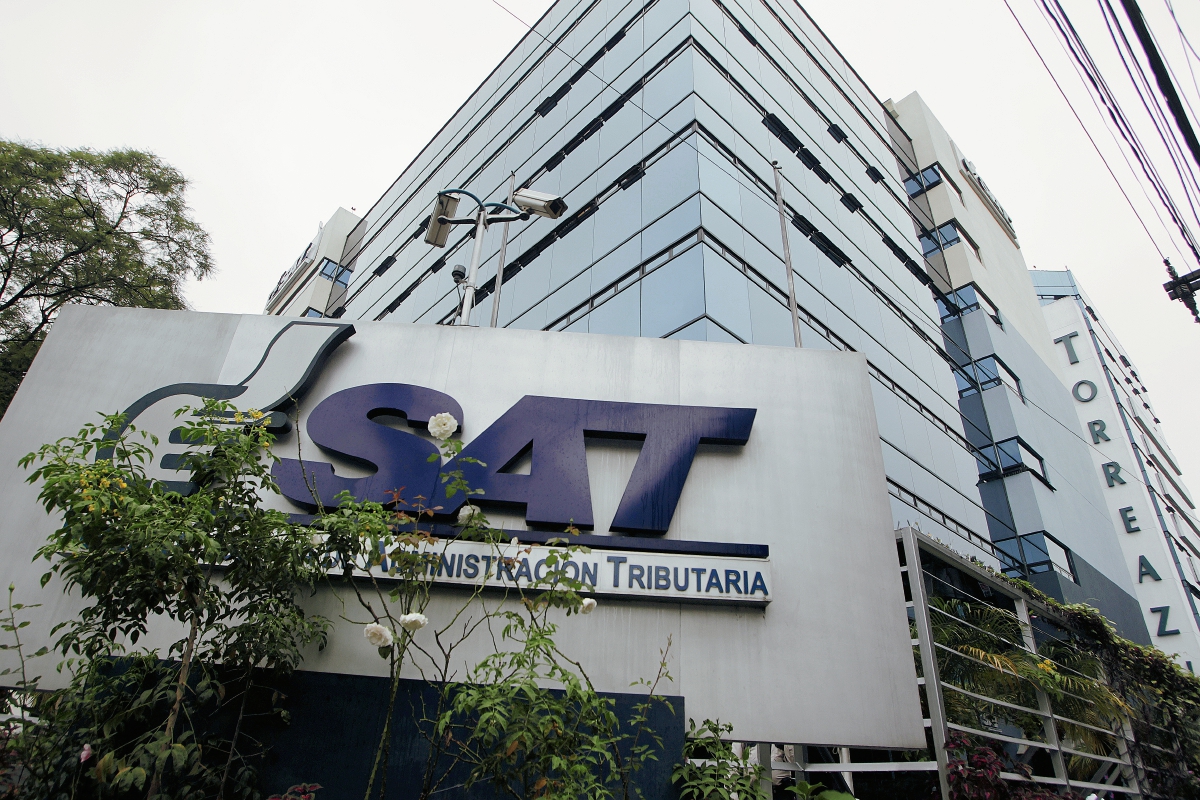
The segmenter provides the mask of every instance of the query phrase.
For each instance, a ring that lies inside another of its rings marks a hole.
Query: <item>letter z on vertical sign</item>
[[[1159,623],[1156,634],[1158,636],[1171,636],[1180,634],[1180,629],[1168,629],[1170,608],[1169,606],[1156,607],[1149,609],[1151,613],[1159,615]]]

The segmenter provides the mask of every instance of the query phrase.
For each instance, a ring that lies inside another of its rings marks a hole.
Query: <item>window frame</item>
[[[1011,477],[1026,472],[1030,473],[1052,491],[1057,491],[1047,477],[1045,459],[1019,435],[1002,440],[993,442],[987,447],[993,450],[998,468],[980,473],[980,481],[984,482]],[[1034,461],[1035,465],[1028,463]]]

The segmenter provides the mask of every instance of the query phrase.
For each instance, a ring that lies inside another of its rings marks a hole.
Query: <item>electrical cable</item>
[[[1198,118],[1191,101],[1184,93],[1180,92],[1180,98],[1189,113],[1193,119]],[[1170,62],[1164,58],[1164,63],[1169,74],[1174,84],[1182,85]],[[1162,47],[1152,29],[1150,32],[1151,39],[1158,50],[1163,53]],[[1185,50],[1184,57],[1194,84],[1196,83],[1195,76]],[[1176,28],[1182,33],[1176,20]],[[1181,35],[1181,43],[1184,42]]]
[[[1067,45],[1071,57],[1083,70],[1087,79],[1104,105],[1117,128],[1118,132],[1131,150],[1162,204],[1168,212],[1188,247],[1200,263],[1200,250],[1154,165],[1120,105],[1075,29],[1057,0],[1053,0],[1055,8],[1051,8],[1047,0],[1040,0],[1040,10],[1049,17],[1052,26]]]
[[[1071,111],[1074,117],[1095,151],[1143,229],[1161,259],[1166,257],[1120,181],[1071,102],[1065,91],[1052,71],[1013,9],[1008,0],[1002,0],[1027,41]]]
[[[1194,218],[1200,223],[1200,216],[1197,212],[1191,193],[1192,189],[1200,191],[1200,184],[1167,118],[1166,113],[1161,107],[1139,62],[1108,0],[1097,0],[1111,38],[1124,68],[1167,151],[1185,192]],[[1136,78],[1126,58],[1127,52],[1137,71]],[[1120,33],[1120,44],[1117,39],[1116,33]]]
[[[1172,247],[1183,250],[1175,240],[1175,235],[1163,219],[1159,206],[1150,196],[1142,179],[1138,177],[1138,172],[1130,161],[1130,157],[1125,148],[1121,145],[1112,129],[1112,125],[1106,123],[1104,127],[1134,180],[1170,243]],[[1082,72],[1080,65],[1076,62],[1067,45],[1061,38],[1055,37],[1056,42],[1066,56],[1077,76],[1086,88],[1091,79]],[[1106,116],[1093,92],[1087,91],[1087,96],[1097,114],[1102,120],[1106,120]],[[1050,20],[1046,20],[1048,24],[1052,24]],[[1045,11],[1040,9],[1045,17]],[[1159,255],[1163,255],[1160,248]]]
[[[1197,78],[1191,63],[1191,59],[1187,58],[1188,50],[1196,60],[1200,61],[1200,56],[1197,52],[1184,32],[1176,16],[1173,6],[1169,0],[1164,0],[1179,36],[1181,43],[1184,47],[1185,51],[1185,60],[1192,78],[1194,88],[1200,97],[1200,83],[1197,82]]]

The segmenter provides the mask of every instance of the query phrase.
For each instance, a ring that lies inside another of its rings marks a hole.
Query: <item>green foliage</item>
[[[181,409],[184,464],[196,489],[185,497],[146,475],[156,441],[131,426],[118,435],[124,420],[115,415],[24,457],[22,465],[34,468],[28,480],[41,483],[40,498],[48,512],[61,515],[63,522],[37,554],[51,564],[42,585],[55,576],[85,601],[78,617],[57,626],[55,645],[73,676],[69,688],[34,698],[27,709],[35,720],[16,739],[31,793],[48,797],[79,792],[107,797],[249,796],[253,773],[239,749],[239,731],[256,671],[286,673],[298,665],[304,645],[324,642],[328,621],[304,614],[297,597],[322,575],[309,531],[291,524],[285,514],[264,507],[261,494],[277,491],[270,477],[269,434],[258,411],[244,416],[225,403],[206,401],[202,409]],[[176,635],[163,654],[178,661],[161,661],[159,651],[135,647],[151,628]],[[231,706],[238,709],[232,742],[210,732],[216,715]],[[95,756],[79,760],[85,743]]]
[[[184,309],[183,286],[188,277],[203,278],[213,271],[207,235],[191,217],[183,196],[188,182],[175,170],[152,154],[131,150],[96,152],[88,149],[61,151],[0,140],[0,369],[0,413],[4,408],[56,314],[67,303]]]
[[[646,701],[637,705],[625,731],[614,710],[614,701],[598,694],[579,664],[565,657],[552,640],[558,627],[546,619],[551,608],[568,604],[544,596],[535,601],[526,599],[524,612],[503,612],[506,622],[502,638],[519,646],[513,650],[502,649],[484,660],[452,694],[452,706],[443,723],[450,725],[455,717],[469,720],[463,727],[473,769],[467,786],[486,781],[507,797],[563,800],[584,797],[601,800],[642,796],[632,779],[647,761],[655,760],[663,740],[649,728],[649,712],[653,704],[670,705],[654,693],[659,680],[667,679],[665,650],[662,655],[659,672]]]
[[[299,596],[323,581],[343,597],[347,621],[362,623],[368,643],[388,662],[391,688],[385,724],[367,779],[366,799],[387,797],[386,772],[394,725],[414,725],[428,740],[428,761],[417,795],[434,798],[456,766],[470,766],[470,784],[487,783],[515,798],[636,798],[636,773],[660,755],[664,744],[649,720],[667,701],[656,692],[667,675],[669,639],[654,680],[636,682],[648,691],[625,720],[618,717],[613,701],[597,692],[582,665],[560,651],[554,639],[563,620],[590,612],[597,604],[567,563],[584,549],[570,543],[573,527],[541,558],[542,578],[527,586],[509,586],[499,603],[484,602],[483,586],[530,551],[491,527],[477,508],[460,515],[457,539],[479,543],[491,550],[488,572],[472,591],[447,593],[436,621],[429,620],[431,575],[449,543],[431,532],[438,509],[416,504],[359,502],[345,492],[304,528],[262,503],[276,488],[270,477],[272,439],[262,414],[207,400],[202,408],[178,411],[193,491],[183,496],[148,476],[157,440],[112,416],[23,458],[47,511],[63,521],[37,554],[50,564],[42,584],[62,585],[84,600],[79,616],[57,626],[53,643],[72,679],[67,689],[43,694],[25,672],[26,661],[47,652],[25,653],[21,639],[23,605],[11,601],[1,623],[21,664],[15,690],[0,697],[15,720],[0,732],[0,798],[13,795],[17,773],[22,796],[54,798],[257,798],[252,760],[268,746],[241,733],[248,710],[284,717],[262,680],[298,667],[303,646],[324,642],[328,621],[304,614]],[[684,785],[706,786],[724,797],[750,798],[756,768],[730,756],[723,772],[682,765]],[[412,716],[395,713],[401,669],[408,665],[436,688],[436,702]],[[460,648],[476,635],[489,637],[495,652],[462,676]],[[448,494],[478,495],[457,471],[442,475]],[[319,785],[298,783],[278,800],[312,800]],[[446,440],[440,458],[460,454],[461,441]],[[165,647],[145,647],[149,636],[172,639]],[[714,736],[730,729],[705,723]]]
[[[1178,798],[1200,798],[1200,714],[1200,678],[1180,667],[1172,657],[1155,647],[1140,645],[1120,637],[1110,622],[1094,608],[1085,604],[1062,604],[1042,592],[1028,582],[993,572],[995,576],[1015,586],[1060,617],[1068,628],[1070,648],[1091,656],[1119,698],[1132,726],[1136,741],[1132,747],[1133,755],[1146,769],[1145,779],[1150,787],[1160,795]]]
[[[672,776],[678,791],[679,800],[767,800],[762,790],[763,768],[750,760],[748,751],[735,752],[732,743],[722,738],[733,732],[732,725],[706,720],[697,728],[694,720],[689,720],[689,730],[682,761],[675,769]]]
[[[1044,642],[1037,653],[1025,649],[1021,624],[1012,613],[983,603],[934,597],[930,601],[934,639],[953,652],[939,651],[939,677],[948,684],[1007,703],[1038,709],[1037,689],[1046,693],[1060,715],[1084,722],[1084,726],[1064,724],[1064,734],[1074,738],[1077,748],[1108,755],[1113,739],[1086,726],[1112,729],[1126,709],[1124,701],[1104,682],[1100,659],[1068,643]],[[1019,712],[953,690],[945,692],[944,701],[949,721],[984,730],[1002,720],[1021,728],[1026,738],[1041,740],[1044,735],[1042,718],[1036,714]]]

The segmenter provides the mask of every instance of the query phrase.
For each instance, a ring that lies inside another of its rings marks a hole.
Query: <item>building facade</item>
[[[1191,669],[1200,662],[1196,598],[1200,593],[1200,524],[1196,509],[1144,384],[1127,353],[1069,271],[1036,270],[1030,273],[1054,344],[1064,387],[1069,389],[1078,415],[1078,426],[1089,447],[1107,511],[1113,523],[1153,643]]]
[[[792,346],[784,250],[771,163],[779,162],[803,347],[862,351],[870,364],[895,523],[914,523],[999,567],[976,484],[976,451],[964,434],[955,383],[925,265],[901,175],[917,169],[910,148],[883,107],[801,8],[793,4],[652,0],[648,2],[562,2],[555,4],[366,215],[350,237],[342,262],[355,269],[341,318],[436,323],[453,321],[460,299],[447,266],[467,262],[470,238],[456,233],[444,251],[425,246],[421,231],[438,190],[461,186],[486,199],[504,200],[512,173],[518,184],[565,197],[570,210],[557,222],[539,218],[510,225],[497,324],[520,328]],[[501,235],[492,230],[485,244],[476,320],[484,324],[492,317]]]
[[[1089,447],[1078,428],[1073,399],[1061,381],[1059,361],[1011,220],[996,196],[916,93],[892,105],[901,126],[911,136],[921,171],[906,181],[912,203],[932,221],[920,238],[924,254],[943,263],[954,290],[937,301],[948,350],[955,356],[960,406],[967,436],[983,455],[979,463],[979,494],[986,511],[990,539],[1018,564],[1004,567],[1007,574],[1027,578],[1049,595],[1066,602],[1085,602],[1100,609],[1126,637],[1146,644],[1150,641],[1142,618]]]
[[[892,106],[878,100],[799,5],[766,1],[678,0],[563,2],[554,5],[366,214],[349,236],[339,262],[353,272],[344,299],[327,313],[342,319],[454,324],[462,298],[451,268],[468,262],[473,238],[456,228],[444,250],[426,245],[423,234],[436,192],[461,187],[486,200],[506,200],[510,184],[565,197],[569,211],[560,219],[535,218],[486,233],[473,322],[513,328],[793,346],[787,266],[790,260],[802,347],[862,352],[869,364],[895,526],[913,525],[997,569],[1031,578],[1053,597],[1098,605],[1130,639],[1149,641],[1114,537],[1087,533],[1108,520],[1086,448],[1061,427],[1075,413],[1050,360],[1053,351],[1007,216],[974,172],[934,180],[962,158],[917,97]],[[1001,304],[1005,327],[985,325],[998,314],[973,315],[988,297]],[[772,164],[780,165],[779,198]]]
[[[331,218],[320,226],[316,235],[290,268],[283,273],[268,299],[264,312],[269,315],[305,317],[323,317],[344,298],[352,271],[339,263],[348,235],[360,221],[359,217],[343,208],[338,208]]]

